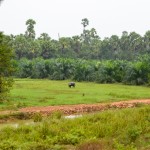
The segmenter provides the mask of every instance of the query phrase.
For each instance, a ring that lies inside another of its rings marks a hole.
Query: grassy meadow
[[[43,79],[15,79],[15,82],[13,88],[10,93],[10,99],[9,104],[15,104],[21,106],[39,106],[56,105],[77,104],[85,103],[86,104],[94,103],[111,102],[124,100],[139,99],[145,99],[150,98],[150,89],[149,87],[139,86],[132,86],[117,84],[99,84],[88,82],[76,82],[76,87],[74,88],[69,88],[68,85],[69,80],[62,81],[58,81]],[[8,106],[7,102],[6,103],[0,104],[1,107],[5,107],[6,105]]]
[[[0,129],[0,149],[5,150],[67,150],[150,150],[150,107],[146,106],[142,106],[137,108],[131,108],[119,110],[109,110],[99,113],[89,114],[79,118],[71,119],[66,119],[60,114],[58,112],[50,115],[49,117],[41,119],[33,124],[26,124],[15,127],[10,126]]]
[[[72,119],[66,119],[61,112],[55,112],[44,118],[40,113],[35,113],[32,118],[28,118],[28,114],[11,114],[12,116],[22,120],[19,125],[15,126],[17,122],[14,120],[15,124],[4,123],[0,124],[0,150],[49,150],[120,150],[146,150],[150,149],[150,106],[140,105],[135,108],[128,108],[119,110],[117,109],[107,110],[103,112],[97,113],[85,114],[81,117]],[[31,106],[61,105],[69,104],[90,103],[112,102],[117,101],[125,100],[150,98],[150,87],[134,86],[130,86],[118,84],[100,84],[85,82],[76,82],[76,88],[68,88],[68,81],[57,81],[33,79],[15,79],[14,86],[10,93],[10,101],[7,103],[0,104],[1,108],[8,108],[8,103],[13,106],[15,103],[18,107]],[[0,118],[5,119],[6,116],[2,114]]]

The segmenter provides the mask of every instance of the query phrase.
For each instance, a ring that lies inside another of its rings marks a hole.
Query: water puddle
[[[63,118],[68,119],[72,119],[82,117],[82,115],[68,115],[70,116],[66,116]]]
[[[21,120],[19,121],[12,122],[2,123],[0,125],[0,131],[2,128],[9,127],[18,128],[19,126],[24,125],[28,126],[31,125],[35,125],[38,123],[33,121],[34,120]],[[83,116],[81,115],[67,115],[69,116],[64,116],[65,119],[73,119],[78,118]]]

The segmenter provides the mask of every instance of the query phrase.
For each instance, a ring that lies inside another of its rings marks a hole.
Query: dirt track
[[[109,103],[104,103],[90,104],[86,104],[70,105],[53,106],[37,107],[30,107],[19,109],[19,112],[32,113],[40,112],[41,113],[46,115],[47,114],[51,113],[55,111],[59,111],[63,112],[63,113],[68,115],[78,113],[78,114],[81,113],[92,112],[97,111],[101,111],[106,110],[112,108],[129,108],[134,107],[140,104],[150,104],[150,99],[145,99],[147,100],[132,100],[124,101]]]

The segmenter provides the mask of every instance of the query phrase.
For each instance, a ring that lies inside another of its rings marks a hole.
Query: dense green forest
[[[88,60],[63,58],[51,59],[45,60],[41,58],[37,58],[32,60],[25,59],[21,59],[17,64],[19,69],[18,70],[15,75],[16,76],[20,78],[28,78],[26,77],[35,78],[48,78],[54,80],[60,80],[71,79],[77,81],[90,81],[100,83],[108,83],[121,82],[127,84],[141,85],[142,84],[149,84],[150,82],[150,61],[149,57],[145,57],[145,60],[143,57],[141,62],[141,60],[133,62],[131,62],[120,60],[108,60],[102,61]]]
[[[114,35],[108,38],[101,39],[94,28],[88,30],[89,21],[86,17],[81,22],[83,28],[83,32],[79,35],[74,36],[70,37],[61,37],[57,40],[52,39],[47,33],[42,33],[40,37],[36,37],[36,33],[34,29],[36,22],[32,19],[27,20],[26,23],[27,28],[24,34],[17,35],[13,35],[5,36],[5,41],[13,48],[14,52],[14,66],[18,68],[14,76],[23,78],[27,77],[32,78],[46,78],[58,80],[70,79],[80,81],[92,81],[100,83],[110,83],[119,82],[127,84],[134,84],[138,85],[150,83],[150,59],[149,55],[150,51],[150,31],[147,31],[143,37],[135,32],[128,33],[127,30],[123,32],[121,37]]]

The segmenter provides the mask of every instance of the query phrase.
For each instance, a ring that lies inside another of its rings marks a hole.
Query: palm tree
[[[89,25],[89,20],[86,18],[84,18],[84,20],[83,18],[81,23],[83,26],[83,27],[85,31],[85,27]]]
[[[26,21],[27,29],[26,33],[25,33],[28,38],[35,39],[35,33],[34,26],[36,23],[33,19],[29,19]]]

